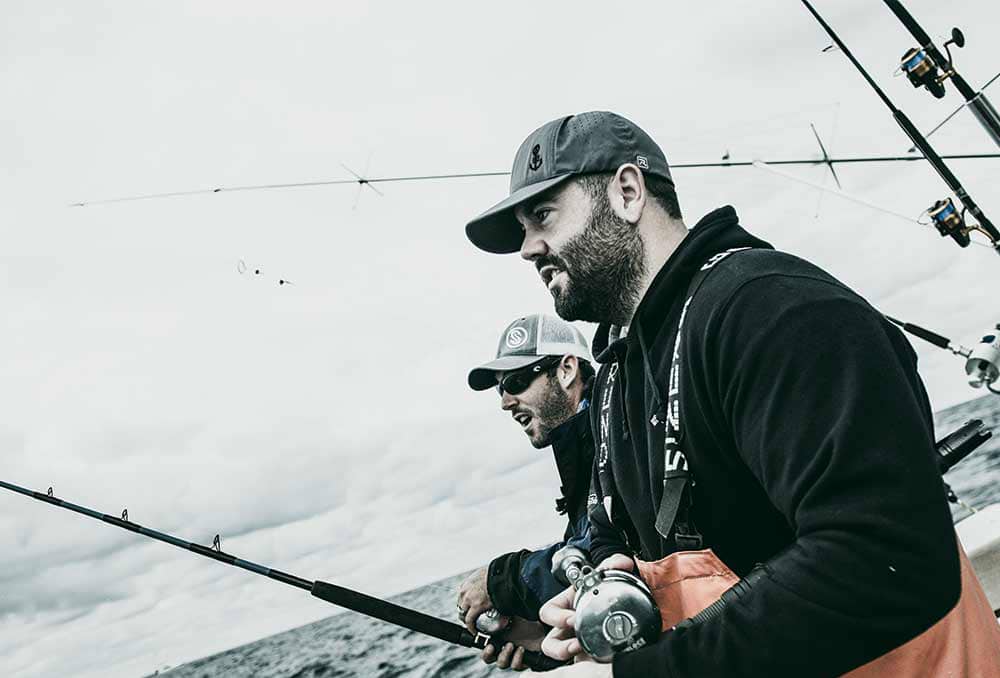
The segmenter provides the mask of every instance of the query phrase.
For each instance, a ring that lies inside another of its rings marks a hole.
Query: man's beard
[[[547,391],[545,399],[539,404],[537,415],[537,434],[531,441],[533,446],[539,449],[543,448],[551,444],[551,432],[575,414],[575,409],[570,395],[561,388],[557,379],[551,375],[546,375],[547,383]]]
[[[642,281],[646,273],[645,247],[636,227],[614,213],[605,193],[601,192],[592,198],[594,202],[590,218],[584,230],[564,245],[560,252],[539,258],[535,263],[538,270],[550,263],[565,273],[567,281],[561,290],[558,286],[551,289],[557,314],[564,319],[627,325],[639,300]]]

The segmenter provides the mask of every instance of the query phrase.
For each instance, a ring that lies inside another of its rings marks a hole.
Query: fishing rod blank
[[[960,214],[949,197],[939,201],[928,210],[936,228],[944,236],[951,236],[961,247],[967,247],[971,241],[969,234],[972,230],[977,230],[987,236],[998,254],[1000,254],[1000,233],[986,216],[967,192],[961,183],[906,115],[898,109],[872,78],[839,37],[807,0],[801,0],[805,6],[865,79],[891,111],[895,120],[962,203],[964,208]],[[971,226],[966,225],[964,214],[969,211],[977,220],[978,224]]]
[[[1000,116],[986,97],[982,89],[977,93],[955,69],[948,45],[953,44],[960,48],[965,44],[964,36],[958,28],[952,29],[952,38],[943,44],[948,56],[943,55],[926,32],[899,0],[883,0],[886,4],[919,43],[920,49],[910,49],[903,57],[903,68],[914,87],[926,87],[936,98],[944,97],[944,81],[950,78],[971,109],[977,119],[996,144],[1000,147]]]
[[[54,496],[50,487],[45,494],[0,480],[0,487],[31,498],[90,517],[223,563],[228,564],[309,592],[317,598],[397,626],[461,646],[482,649],[491,644],[499,648],[503,638],[494,639],[491,635],[479,633],[474,636],[463,626],[356,591],[323,581],[311,581],[228,554],[221,550],[220,536],[216,535],[212,547],[197,544],[142,526],[129,520],[126,509],[120,518],[68,502]],[[550,670],[564,664],[538,652],[525,652],[523,661],[527,667],[541,671]]]

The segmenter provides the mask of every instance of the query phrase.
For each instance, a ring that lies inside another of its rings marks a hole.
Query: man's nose
[[[516,397],[505,391],[504,391],[501,398],[501,409],[505,411],[509,411],[513,409],[516,405],[517,401]]]
[[[540,235],[528,233],[526,232],[520,248],[520,254],[523,259],[530,261],[544,255],[548,252],[548,248],[545,242]]]

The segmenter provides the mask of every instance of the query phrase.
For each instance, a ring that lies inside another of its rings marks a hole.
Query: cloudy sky
[[[463,385],[468,368],[492,355],[498,332],[515,316],[550,309],[550,300],[530,267],[515,256],[488,256],[466,242],[462,224],[506,193],[506,178],[379,185],[384,196],[349,186],[232,193],[77,207],[69,203],[145,193],[236,185],[351,178],[341,163],[374,176],[506,170],[521,139],[538,125],[563,114],[601,108],[622,112],[649,130],[673,162],[818,156],[811,122],[835,156],[899,154],[910,145],[842,54],[820,52],[830,42],[798,2],[536,3],[74,2],[7,0],[0,5],[0,447],[2,478],[66,498],[204,543],[221,532],[225,549],[253,561],[379,594],[391,594],[480,564],[499,552],[544,542],[561,531],[551,506],[558,487],[550,455],[532,450],[490,393],[474,394]],[[12,494],[0,496],[0,674],[131,678],[329,615],[333,608],[293,590]],[[822,264],[885,311],[969,343],[1000,319],[993,292],[1000,281],[1000,259],[984,247],[961,250],[928,229],[757,169],[678,170],[675,175],[689,223],[719,204],[734,204],[747,227],[781,247]],[[817,4],[902,108],[926,131],[961,103],[955,93],[939,102],[891,74],[912,39],[880,2],[818,0]],[[957,63],[967,80],[982,84],[1000,69],[994,52],[1000,8],[984,2],[911,0],[907,4],[935,36],[959,23],[969,40]],[[842,167],[844,189],[888,210],[915,217],[947,191],[928,166],[917,164]],[[980,395],[966,386],[960,359],[918,344],[924,378],[937,409]],[[987,213],[1000,211],[1000,162],[964,161],[952,166]],[[966,111],[932,139],[941,152],[997,151]],[[788,169],[804,180],[833,185],[822,167]]]

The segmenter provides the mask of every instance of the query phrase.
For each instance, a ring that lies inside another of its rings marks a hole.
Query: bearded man
[[[523,549],[497,556],[487,566],[471,574],[460,586],[457,600],[459,615],[473,634],[478,616],[493,609],[512,623],[502,647],[487,646],[482,653],[483,660],[503,668],[522,669],[525,650],[537,651],[545,632],[537,617],[542,604],[563,589],[552,574],[552,554],[567,544],[586,549],[591,545],[587,508],[594,449],[588,417],[589,396],[594,375],[585,338],[577,328],[555,316],[539,314],[514,319],[501,334],[495,358],[469,371],[468,384],[475,391],[497,389],[500,409],[511,416],[537,450],[551,447],[560,481],[562,495],[556,502],[556,510],[568,518],[562,540],[537,550]]]
[[[930,406],[916,370],[916,356],[900,332],[861,297],[818,267],[774,248],[741,228],[733,207],[717,208],[689,230],[684,225],[668,163],[657,144],[633,122],[612,113],[592,112],[553,120],[524,140],[514,160],[509,197],[466,225],[472,243],[492,253],[516,252],[534,265],[563,319],[601,322],[592,350],[602,367],[596,381],[591,419],[598,448],[590,510],[593,560],[624,569],[637,569],[659,602],[664,632],[657,643],[615,655],[613,665],[579,662],[552,675],[633,677],[850,676],[909,675],[997,676],[1000,665],[1000,630],[954,533],[938,473]],[[558,659],[580,655],[582,647],[573,635],[571,590],[544,605],[540,618],[554,627],[542,649]],[[742,577],[737,601],[713,606],[711,614],[691,619]]]

